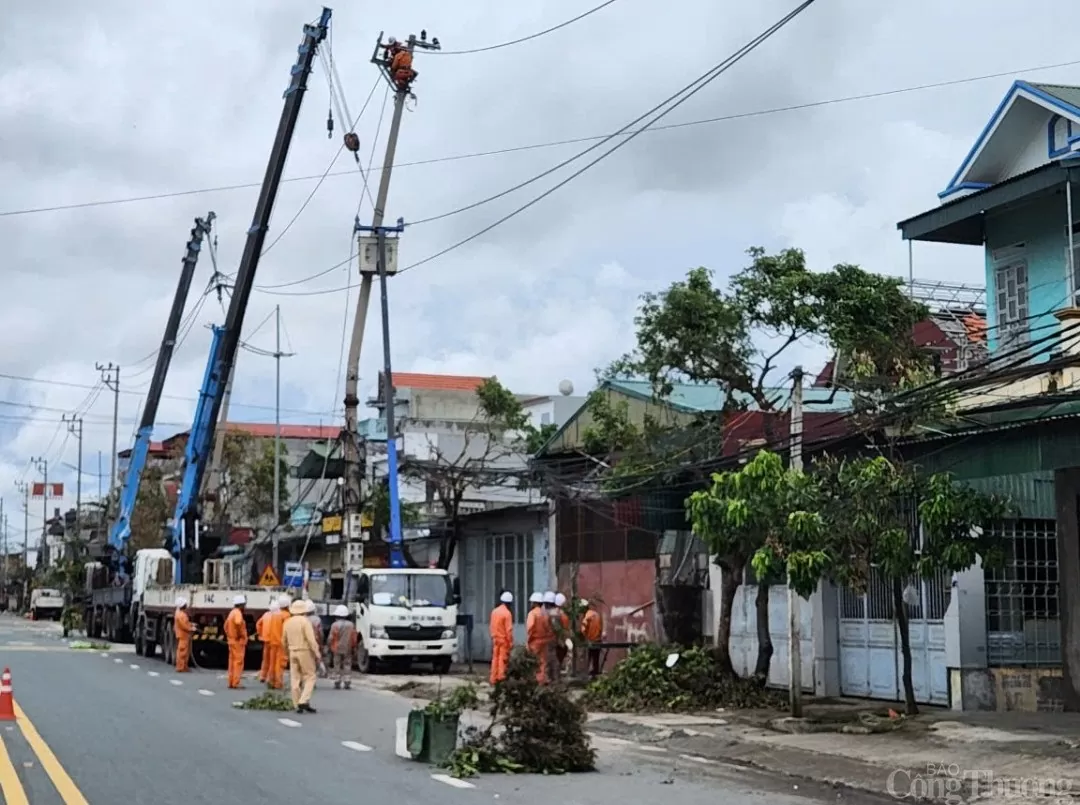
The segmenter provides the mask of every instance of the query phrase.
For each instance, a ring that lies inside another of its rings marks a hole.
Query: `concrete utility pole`
[[[118,416],[120,385],[120,367],[110,362],[106,365],[97,362],[96,368],[101,374],[101,379],[105,386],[114,392],[114,401],[111,464],[109,494],[111,503],[111,495],[116,486],[117,476],[117,444]]]
[[[35,464],[38,471],[42,473],[43,477],[43,515],[42,536],[39,544],[37,562],[39,564],[44,564],[45,558],[45,551],[47,547],[47,533],[48,511],[49,492],[48,473],[48,461],[43,457],[33,458],[30,461]]]
[[[4,500],[0,496],[0,529],[3,529],[0,533],[0,541],[2,541],[3,559],[2,569],[3,581],[0,585],[0,594],[6,598],[7,594],[8,573],[9,567],[7,531],[7,526],[4,511]]]
[[[789,642],[789,693],[790,715],[795,718],[802,718],[802,684],[800,600],[789,580],[788,587]],[[802,452],[803,440],[803,381],[804,373],[801,366],[797,366],[791,374],[792,380],[790,423],[790,469],[801,472],[803,468]]]
[[[81,539],[81,498],[82,476],[83,444],[83,419],[75,415],[68,415],[64,414],[61,419],[68,424],[69,432],[76,436],[78,441],[78,447],[76,489],[76,504],[75,533],[76,539]]]
[[[28,526],[30,494],[31,486],[24,481],[17,480],[16,485],[17,490],[23,494],[24,528],[23,551],[24,569],[28,568],[29,524]]]
[[[349,566],[349,544],[360,545],[362,535],[352,532],[351,515],[359,514],[362,498],[361,486],[363,473],[358,436],[358,397],[359,365],[374,274],[366,274],[362,276],[348,358],[344,401],[345,413],[343,456],[346,467],[346,482],[343,492],[344,524],[347,531],[343,547],[346,571],[357,569]],[[387,51],[400,46],[393,39],[383,46],[381,32],[371,60],[380,69],[395,92],[393,112],[374,210],[371,227],[374,232],[382,226],[405,100],[411,93],[412,76],[404,80],[391,73],[393,55]],[[417,48],[425,50],[439,50],[441,45],[436,37],[429,42],[426,30],[418,37],[410,35],[404,48],[411,56]],[[393,390],[387,382],[387,404],[392,405]]]
[[[281,358],[290,357],[292,353],[284,353],[281,349],[281,330],[280,305],[275,308],[275,350],[274,354],[276,370],[275,395],[275,434],[274,445],[273,490],[272,494],[274,518],[272,529],[272,564],[275,573],[279,573],[279,533],[281,504],[280,497],[280,462],[281,440],[280,394],[281,388]]]

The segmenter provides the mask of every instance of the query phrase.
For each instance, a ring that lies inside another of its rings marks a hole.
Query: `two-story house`
[[[984,250],[989,364],[982,364],[983,386],[965,391],[958,418],[911,448],[926,469],[949,471],[971,485],[1008,494],[1018,506],[1018,518],[1002,526],[1007,548],[1005,567],[984,571],[979,567],[955,576],[944,590],[938,611],[949,701],[966,709],[1080,709],[1080,543],[1077,520],[1080,497],[1080,348],[1080,192],[1080,87],[1015,81],[939,193],[939,205],[897,224],[905,240],[969,245]]]

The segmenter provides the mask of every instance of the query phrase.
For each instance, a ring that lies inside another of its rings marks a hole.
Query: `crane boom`
[[[125,547],[131,535],[131,520],[148,454],[156,418],[166,379],[175,348],[183,312],[189,293],[203,240],[209,234],[216,215],[211,210],[205,218],[196,218],[182,263],[182,270],[158,354],[154,371],[131,453],[130,461],[120,493],[118,517],[110,528],[108,545],[119,554]]]
[[[176,568],[177,582],[188,575],[186,565],[197,574],[200,563],[193,551],[198,543],[199,495],[213,444],[224,392],[239,346],[242,326],[273,209],[302,102],[319,44],[326,39],[332,11],[324,6],[318,23],[303,26],[303,40],[298,49],[299,58],[292,68],[290,83],[284,94],[285,102],[238,270],[224,326],[215,329],[211,351],[196,413],[196,419],[186,447],[184,476],[173,519],[169,525],[172,552],[177,559]]]

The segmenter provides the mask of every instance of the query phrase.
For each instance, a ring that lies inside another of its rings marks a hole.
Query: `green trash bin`
[[[410,711],[407,724],[407,748],[413,759],[437,765],[443,764],[457,747],[459,716],[455,715],[446,718],[438,719],[420,709]]]

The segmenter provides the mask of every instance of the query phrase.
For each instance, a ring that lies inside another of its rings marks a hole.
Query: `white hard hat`
[[[188,602],[186,598],[182,596],[178,596],[175,601],[175,606],[178,608],[183,608],[187,606]]]
[[[579,603],[582,608],[588,608],[589,604],[588,600],[584,599],[579,599]]]
[[[508,604],[513,602],[514,598],[511,592],[505,590],[500,597],[500,602],[503,603]]]
[[[292,603],[292,599],[287,595],[281,595],[277,601],[279,608],[287,610]]]
[[[543,594],[542,600],[544,604],[555,604],[556,598],[556,594],[552,591],[548,591]]]
[[[334,617],[344,618],[349,616],[349,610],[347,606],[343,605],[339,605],[334,608]]]
[[[535,592],[530,595],[529,600],[530,603],[543,603],[543,594],[540,592]]]
[[[307,612],[312,613],[316,613],[316,606],[313,600],[307,599],[306,602],[306,606]]]
[[[276,599],[270,602],[269,607],[269,611],[271,613],[280,611],[280,605]]]
[[[565,605],[567,600],[565,595],[558,593],[555,596],[554,602],[557,606],[561,607]]]
[[[232,602],[234,606],[241,606],[246,605],[246,597],[241,594],[235,596]]]

